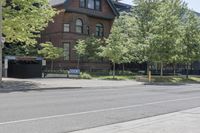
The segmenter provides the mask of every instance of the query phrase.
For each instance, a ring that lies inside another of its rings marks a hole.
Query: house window
[[[69,45],[71,44],[67,43],[63,43],[64,47],[64,60],[69,60],[69,59],[70,51],[69,53],[70,49],[70,46]]]
[[[80,6],[81,8],[85,8],[86,4],[86,1],[84,0],[80,0]]]
[[[103,37],[104,33],[104,28],[102,24],[96,24],[96,36]]]
[[[95,8],[96,10],[100,10],[101,8],[101,4],[100,0],[95,0]]]
[[[69,32],[70,30],[70,25],[68,24],[64,24],[64,32]]]
[[[80,7],[82,8],[86,8],[96,10],[100,10],[101,8],[101,0],[80,0]]]
[[[95,0],[88,0],[87,4],[87,8],[91,9],[95,9]]]
[[[77,19],[76,22],[76,32],[79,33],[83,33],[83,21],[81,19]]]

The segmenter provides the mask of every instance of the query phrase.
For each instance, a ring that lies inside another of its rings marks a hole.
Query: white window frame
[[[65,42],[63,43],[64,53],[64,60],[66,60],[66,61],[70,59],[70,43],[69,42]]]
[[[66,23],[63,25],[63,28],[64,32],[70,32],[70,24]]]

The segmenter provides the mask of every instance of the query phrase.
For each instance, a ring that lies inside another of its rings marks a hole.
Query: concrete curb
[[[85,87],[55,87],[57,88],[53,87],[49,88],[51,87],[47,88],[39,88],[35,89],[37,88],[23,89],[0,89],[0,93],[13,92],[19,92],[34,91],[38,91],[53,90],[60,90],[75,89],[80,89]]]

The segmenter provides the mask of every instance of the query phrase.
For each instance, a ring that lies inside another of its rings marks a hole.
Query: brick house
[[[60,13],[54,17],[54,22],[49,24],[47,28],[41,33],[41,37],[39,42],[44,42],[48,41],[52,42],[55,46],[64,48],[64,57],[55,61],[54,69],[63,69],[76,68],[77,64],[77,57],[76,52],[74,49],[75,44],[78,39],[83,39],[89,36],[94,35],[98,37],[108,37],[114,20],[119,14],[119,11],[125,11],[131,8],[131,6],[126,4],[120,3],[116,0],[117,1],[109,0],[52,0],[51,2],[52,6],[60,11]],[[80,61],[80,69],[110,69],[110,63],[105,61],[94,61],[96,62]]]

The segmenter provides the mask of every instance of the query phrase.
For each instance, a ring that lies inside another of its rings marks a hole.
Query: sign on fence
[[[69,78],[76,78],[80,77],[80,69],[69,69],[69,73],[67,74],[69,74]]]

